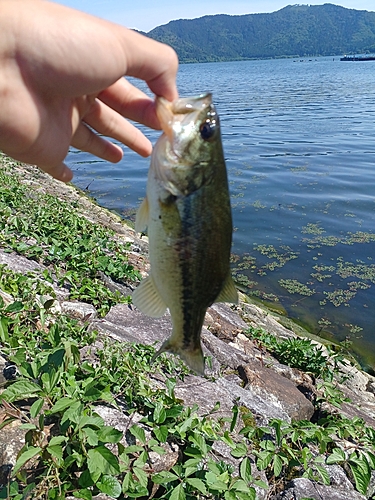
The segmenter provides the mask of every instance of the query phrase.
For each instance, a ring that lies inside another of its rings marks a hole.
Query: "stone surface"
[[[2,249],[0,249],[0,264],[5,264],[13,271],[18,273],[25,274],[28,272],[36,271],[39,273],[43,272],[46,268],[46,267],[32,260],[27,259],[27,258],[17,254],[14,252],[7,253]],[[52,286],[56,294],[56,297],[60,300],[65,300],[69,296],[69,292],[67,289],[59,287],[55,282]],[[48,285],[52,285],[49,282]]]
[[[366,500],[366,497],[353,490],[347,491],[348,490],[337,489],[333,487],[319,484],[306,478],[297,478],[292,481],[282,493],[275,497],[278,500],[303,500],[307,499],[316,500]]]
[[[267,331],[272,332],[278,337],[283,339],[295,337],[295,334],[290,330],[286,328],[278,322],[276,318],[263,309],[253,304],[244,303],[240,305],[242,310],[241,315],[247,323],[247,324],[256,328],[263,328]]]
[[[354,487],[348,478],[343,468],[338,465],[324,465],[329,475],[330,479],[330,485],[336,488],[336,489],[343,490],[349,495],[349,491],[350,492],[354,491]]]
[[[64,301],[61,305],[61,309],[62,313],[72,318],[77,319],[84,321],[88,321],[97,318],[97,312],[94,306],[90,304],[80,302],[76,302]]]
[[[270,406],[273,403],[279,405],[288,416],[288,421],[293,420],[310,420],[314,412],[314,408],[311,402],[297,389],[295,384],[290,380],[278,374],[258,361],[255,361],[250,364],[242,368],[240,375],[243,375],[246,389],[254,394],[258,395],[268,401]]]
[[[17,459],[17,455],[25,443],[24,431],[20,430],[21,421],[17,419],[0,430],[0,488],[7,482],[11,470]],[[7,417],[7,416],[0,406],[0,425]]]
[[[219,400],[222,411],[229,417],[233,405],[238,398],[242,404],[255,414],[264,425],[270,418],[280,418],[289,422],[294,419],[310,419],[314,411],[311,403],[303,395],[290,380],[265,367],[255,357],[261,353],[252,343],[252,352],[247,354],[241,351],[235,346],[226,343],[203,328],[202,341],[205,355],[213,357],[213,372],[216,376],[219,371],[228,367],[235,371],[246,383],[246,388],[241,387],[239,378],[236,382],[224,377],[219,377],[215,382],[199,377],[187,380],[176,388],[176,395],[183,400],[185,404],[191,406],[195,404],[199,405],[203,413],[210,411]],[[131,306],[121,304],[112,308],[108,315],[102,320],[95,320],[91,325],[103,335],[108,335],[117,340],[150,344],[155,344],[167,338],[171,331],[171,323],[169,313],[160,318],[150,318]],[[227,335],[231,335],[231,329],[236,329],[241,322],[230,319],[232,312],[227,305],[226,314],[224,321]]]

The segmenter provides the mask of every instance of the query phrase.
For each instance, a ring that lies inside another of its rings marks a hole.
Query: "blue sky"
[[[225,14],[238,15],[256,13],[273,12],[282,8],[287,5],[296,3],[295,1],[281,0],[188,0],[181,1],[175,0],[59,0],[57,3],[72,7],[126,26],[130,28],[135,28],[147,32],[159,25],[165,24],[174,19],[188,19],[215,14]],[[337,0],[330,3],[353,9],[375,11],[375,0]],[[309,0],[305,2],[297,2],[313,5],[317,5],[330,2],[328,0]]]

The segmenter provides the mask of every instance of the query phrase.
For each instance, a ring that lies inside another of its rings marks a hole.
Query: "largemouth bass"
[[[186,362],[189,367],[200,374],[204,374],[204,359],[201,346],[200,335],[207,308],[215,302],[238,302],[237,292],[231,277],[229,264],[232,235],[232,221],[226,169],[222,147],[219,120],[210,93],[198,97],[177,99],[172,103],[157,97],[156,110],[164,132],[154,147],[148,178],[146,196],[136,216],[136,229],[139,233],[147,228],[149,240],[150,274],[133,292],[133,302],[142,312],[152,317],[161,317],[168,307],[172,319],[173,329],[171,337],[166,340],[155,356],[167,351],[177,354]]]

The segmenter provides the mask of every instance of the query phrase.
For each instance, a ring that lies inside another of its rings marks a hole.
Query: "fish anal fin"
[[[238,302],[238,293],[236,289],[230,273],[228,273],[228,274],[221,291],[215,300],[215,302],[225,302],[237,304]]]
[[[135,227],[135,231],[138,233],[145,232],[149,224],[149,205],[147,197],[147,195],[142,202],[137,212],[136,216]]]
[[[152,275],[150,275],[142,281],[135,290],[132,295],[133,304],[145,314],[151,317],[157,318],[162,316],[165,312],[167,308],[166,304],[165,304],[153,282]]]
[[[181,358],[188,366],[192,370],[198,374],[204,376],[204,371],[205,365],[204,358],[201,346],[195,347],[194,349],[186,348],[177,344],[173,340],[173,335],[164,342],[160,348],[155,354],[152,359],[153,362],[158,356],[164,352],[170,352],[181,357]]]

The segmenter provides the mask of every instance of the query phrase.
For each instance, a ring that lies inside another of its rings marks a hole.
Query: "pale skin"
[[[127,118],[155,129],[161,129],[155,110],[154,100],[127,81],[124,76],[133,76],[145,81],[156,96],[161,96],[171,101],[177,98],[176,77],[178,62],[176,54],[171,48],[123,27],[57,4],[42,0],[0,0],[0,150],[17,160],[37,165],[57,179],[66,182],[72,180],[73,172],[63,163],[70,145],[111,162],[119,162],[123,156],[122,148],[97,134],[102,134],[123,144],[146,158],[152,153],[152,144]]]

